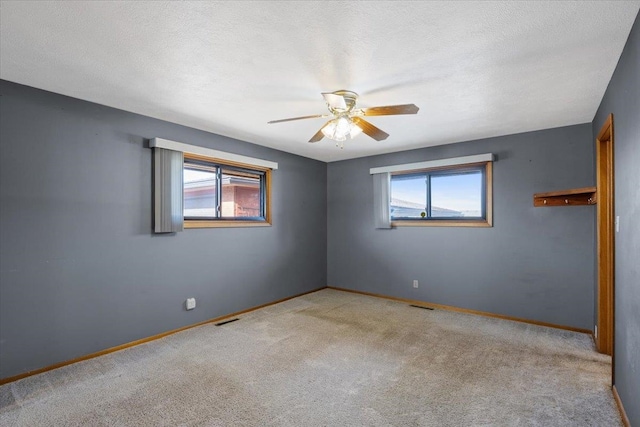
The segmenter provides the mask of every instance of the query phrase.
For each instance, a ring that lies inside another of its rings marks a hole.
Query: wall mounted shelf
[[[537,193],[533,195],[534,207],[559,206],[593,205],[597,203],[597,196],[596,187],[587,187],[583,188],[565,190],[542,193]]]

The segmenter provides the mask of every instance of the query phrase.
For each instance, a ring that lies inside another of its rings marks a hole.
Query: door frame
[[[614,137],[613,114],[609,114],[596,139],[596,169],[597,201],[597,314],[597,324],[596,347],[599,352],[613,356],[614,349],[614,332],[615,308],[614,299],[615,293],[614,278],[614,236],[615,230],[614,221]],[[613,372],[613,357],[612,358],[612,376]]]

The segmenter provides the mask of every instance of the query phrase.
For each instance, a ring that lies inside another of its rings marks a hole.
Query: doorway
[[[597,229],[597,318],[596,347],[599,352],[613,356],[614,344],[614,246],[614,153],[613,114],[609,114],[596,139]]]

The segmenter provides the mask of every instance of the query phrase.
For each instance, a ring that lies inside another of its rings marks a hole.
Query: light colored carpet
[[[230,426],[615,426],[622,425],[608,383],[610,375],[610,358],[596,353],[588,335],[441,310],[429,311],[386,300],[327,289],[240,316],[240,320],[223,326],[205,325],[143,345],[25,379],[0,387],[0,426],[171,426],[175,425]]]

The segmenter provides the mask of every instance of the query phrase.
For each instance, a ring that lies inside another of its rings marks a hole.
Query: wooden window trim
[[[391,222],[391,227],[485,227],[493,227],[493,161],[484,162],[454,166],[449,166],[434,168],[397,172],[391,174],[392,176],[403,175],[412,173],[442,171],[443,170],[463,170],[466,168],[471,168],[481,166],[485,166],[486,185],[485,192],[486,214],[486,219],[480,220],[395,220]]]
[[[265,220],[204,220],[184,219],[184,229],[190,229],[213,228],[235,228],[268,227],[272,226],[271,203],[271,195],[272,169],[253,165],[235,162],[189,153],[184,153],[184,160],[198,160],[213,163],[224,166],[233,166],[263,172],[265,173]]]

